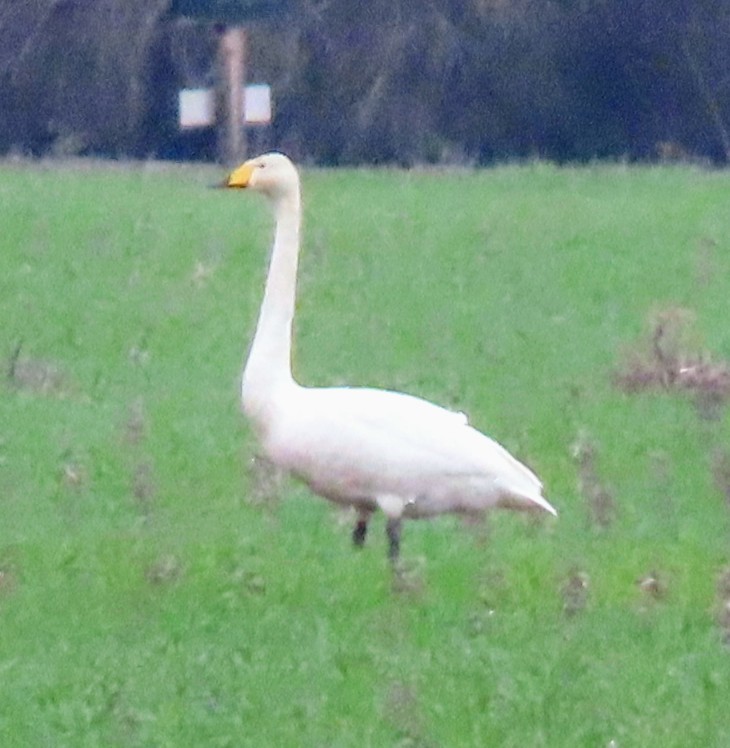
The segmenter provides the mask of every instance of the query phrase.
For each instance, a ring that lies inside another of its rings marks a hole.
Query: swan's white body
[[[499,444],[468,425],[466,417],[410,395],[367,388],[309,388],[298,385],[290,374],[291,327],[294,311],[299,244],[300,204],[298,173],[292,163],[282,154],[266,154],[239,167],[229,178],[228,187],[247,187],[264,193],[272,202],[276,219],[275,241],[259,321],[242,379],[242,406],[255,428],[266,456],[275,464],[304,480],[314,492],[336,503],[357,507],[360,518],[353,536],[358,545],[364,541],[369,515],[379,507],[387,516],[391,558],[398,556],[400,519],[426,517],[449,512],[476,514],[495,506],[523,509],[541,509],[555,515],[555,509],[543,498],[540,480]]]

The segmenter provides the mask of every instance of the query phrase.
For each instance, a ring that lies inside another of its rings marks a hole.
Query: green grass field
[[[0,746],[389,746],[393,747],[730,746],[730,436],[724,401],[699,390],[653,387],[630,394],[615,385],[615,373],[649,351],[661,319],[674,352],[702,353],[721,369],[730,357],[730,174],[681,167],[560,169],[540,164],[481,171],[311,171],[304,173],[305,219],[294,364],[299,380],[309,384],[363,384],[402,389],[459,409],[539,472],[561,517],[554,522],[499,512],[478,528],[449,517],[404,526],[404,577],[394,586],[386,559],[382,517],[374,522],[367,548],[358,553],[350,545],[350,520],[294,483],[274,481],[250,463],[255,446],[238,409],[238,377],[259,306],[271,231],[269,212],[256,196],[205,189],[221,173],[193,167],[14,164],[1,165],[0,382]]]

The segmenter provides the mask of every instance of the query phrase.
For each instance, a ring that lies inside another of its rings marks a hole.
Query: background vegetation
[[[645,0],[439,0],[419,2],[289,0],[287,15],[251,25],[250,79],[271,83],[276,105],[275,123],[263,140],[296,156],[323,164],[451,162],[485,163],[537,156],[563,162],[601,158],[650,160],[699,158],[717,164],[727,163],[730,153],[730,4],[725,0]],[[32,3],[7,2],[0,7],[0,151],[209,158],[215,151],[209,136],[180,137],[176,129],[177,89],[212,84],[216,25],[174,16],[171,0],[38,0]]]
[[[403,575],[391,579],[380,521],[362,553],[349,545],[350,518],[251,463],[252,442],[238,411],[238,374],[259,306],[270,220],[255,198],[204,189],[219,173],[187,167],[85,165],[5,164],[0,171],[4,224],[0,354],[0,740],[6,746],[263,746],[726,746],[730,740],[730,556],[729,549],[730,435],[726,404],[730,337],[723,311],[730,297],[728,176],[678,167],[558,169],[544,164],[479,171],[306,171],[306,227],[297,328],[296,371],[305,383],[363,383],[401,388],[459,408],[540,472],[561,515],[555,522],[499,513],[480,528],[447,518],[405,526]]]

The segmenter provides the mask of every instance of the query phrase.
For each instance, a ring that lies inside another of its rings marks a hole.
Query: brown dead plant
[[[613,378],[615,385],[624,392],[631,393],[654,390],[691,393],[695,396],[699,414],[706,418],[717,418],[719,409],[730,396],[730,362],[714,358],[699,345],[695,328],[696,318],[692,311],[682,307],[672,306],[651,314],[648,335],[625,354],[623,363],[614,373]]]

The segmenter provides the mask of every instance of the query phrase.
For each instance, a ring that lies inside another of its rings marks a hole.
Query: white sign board
[[[215,125],[215,97],[213,88],[195,88],[193,89],[184,89],[179,92],[179,128],[184,129],[204,128]],[[271,123],[272,115],[271,90],[268,84],[252,84],[244,87],[243,96],[244,104],[243,123],[250,125],[264,125]]]
[[[245,87],[244,92],[244,113],[243,120],[245,124],[257,124],[262,125],[270,123],[272,118],[271,93],[270,86],[265,84],[252,84]]]
[[[212,88],[196,88],[194,89],[184,89],[179,92],[179,125],[181,129],[203,128],[211,126],[215,120],[215,100]]]

